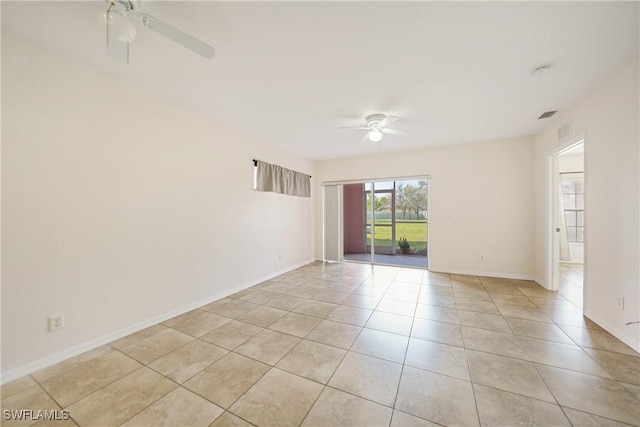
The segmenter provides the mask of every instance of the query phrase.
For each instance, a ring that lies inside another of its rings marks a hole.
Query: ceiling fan
[[[366,130],[368,131],[362,140],[362,142],[368,141],[376,143],[380,142],[382,139],[384,134],[396,135],[401,136],[409,135],[409,132],[401,130],[386,127],[398,120],[398,117],[389,115],[379,114],[373,114],[365,117],[366,125],[353,127],[340,127],[339,130]]]
[[[143,0],[105,0],[108,4],[108,8],[104,11],[98,13],[98,24],[106,30],[106,47],[108,55],[116,59],[129,61],[129,46],[134,40],[136,36],[136,28],[128,17],[132,14],[139,14],[140,21],[145,27],[154,31],[198,54],[208,59],[215,57],[215,49],[208,44],[148,14],[139,13],[143,7]]]

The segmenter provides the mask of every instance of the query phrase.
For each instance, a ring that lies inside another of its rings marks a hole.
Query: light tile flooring
[[[425,426],[442,425],[637,426],[640,422],[640,355],[585,318],[571,295],[546,291],[534,282],[432,273],[421,270],[351,264],[328,264],[314,263],[23,378],[2,386],[2,409],[68,409],[72,418],[58,425],[105,426],[236,426],[257,425],[280,426]],[[6,426],[32,424],[4,420]]]
[[[577,306],[582,307],[583,295],[583,264],[564,263],[560,263],[559,269],[560,273],[560,287],[559,294]]]
[[[380,254],[375,254],[375,263],[377,264],[393,266],[405,267],[428,268],[428,260],[427,256],[411,255],[406,255],[398,254],[394,255]],[[371,253],[358,254],[352,253],[350,254],[344,254],[344,259],[348,261],[371,263]]]

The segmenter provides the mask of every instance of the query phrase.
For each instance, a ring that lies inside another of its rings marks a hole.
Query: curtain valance
[[[310,176],[305,174],[288,169],[262,161],[255,161],[257,168],[256,190],[261,191],[278,193],[302,197],[310,197],[311,188],[310,183]]]

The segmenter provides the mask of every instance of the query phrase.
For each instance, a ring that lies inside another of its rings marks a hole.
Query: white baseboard
[[[430,266],[427,270],[437,273],[444,273],[466,275],[489,277],[502,278],[522,280],[531,280],[536,281],[535,277],[530,275],[526,275],[506,273],[487,272],[471,270],[464,270],[444,268]]]
[[[625,334],[624,332],[620,330],[610,323],[606,321],[589,310],[585,310],[584,315],[621,341],[630,347],[635,351],[640,353],[640,342],[636,336],[634,340],[634,338]],[[634,326],[629,326],[632,328]]]
[[[167,320],[220,299],[228,296],[280,275],[296,269],[315,261],[311,259],[305,261],[235,287],[213,295],[206,298],[186,305],[114,332],[83,343],[70,348],[10,370],[1,373],[1,377],[0,384],[4,384],[55,364],[88,351]]]
[[[542,278],[538,277],[534,277],[534,279],[533,280],[538,284],[544,288],[548,290],[550,290],[550,288],[546,286],[546,281]]]

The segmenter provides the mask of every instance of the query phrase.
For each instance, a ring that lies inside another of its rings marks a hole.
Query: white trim
[[[430,272],[437,273],[472,275],[486,277],[504,278],[518,280],[527,280],[534,281],[544,287],[540,278],[530,275],[506,273],[485,272],[468,270],[448,269],[435,267],[426,269]],[[391,266],[400,268],[417,269],[416,267],[408,266],[387,264],[386,266]],[[344,263],[358,263],[368,265],[371,263],[366,262],[350,261],[341,261]],[[319,262],[323,262],[323,259],[315,259]],[[424,268],[418,268],[424,270]]]
[[[559,239],[558,232],[555,230],[557,225],[559,213],[558,200],[559,196],[558,191],[559,155],[564,150],[560,150],[548,155],[547,160],[547,215],[546,234],[547,243],[546,247],[547,255],[546,282],[549,290],[557,290],[559,287]]]
[[[544,288],[548,290],[550,290],[544,280],[545,279],[537,276],[532,279],[533,280],[537,283]]]
[[[432,245],[432,239],[428,236],[432,236],[431,217],[431,208],[432,182],[433,182],[431,178],[427,178],[427,219],[426,217],[427,225],[427,248],[426,246],[427,254],[427,265],[426,270],[430,271],[431,267]]]
[[[371,188],[369,191],[370,202],[371,206],[369,214],[371,215],[371,221],[370,232],[371,236],[370,253],[370,264],[373,265],[375,264],[375,251],[376,247],[375,238],[376,231],[375,206],[375,198],[376,194],[375,185],[375,181],[371,181]],[[367,212],[365,211],[365,239],[366,241],[367,218],[366,219]],[[365,195],[366,193],[366,181],[364,186],[365,190]],[[366,196],[365,197],[365,208],[366,210]],[[344,240],[343,236],[340,240]],[[395,187],[395,180],[394,185]]]
[[[365,179],[347,180],[331,181],[327,181],[321,182],[321,185],[326,186],[336,185],[357,184],[375,182],[403,181],[417,180],[426,179],[431,179],[431,174],[424,174],[422,175],[396,177],[371,178]]]
[[[55,364],[106,344],[118,339],[139,331],[215,301],[233,294],[280,275],[296,269],[315,261],[312,259],[283,269],[276,272],[237,286],[193,303],[186,305],[114,332],[69,348],[48,356],[2,373],[0,383],[4,384]]]
[[[322,234],[321,238],[322,244],[322,259],[317,260],[323,262],[326,258],[326,214],[325,210],[326,196],[326,192],[325,187],[326,186],[322,185],[321,190],[321,199],[322,229]]]
[[[587,310],[582,314],[600,326],[605,330],[640,354],[640,340],[636,337],[635,339],[632,337],[626,335],[615,327],[610,323],[603,320],[602,318]]]
[[[529,280],[538,282],[537,278],[532,275],[515,274],[507,273],[486,272],[474,270],[465,270],[453,269],[441,268],[430,266],[429,271],[435,273],[445,273],[452,274],[469,275],[487,277],[503,278],[521,280]]]
[[[557,173],[556,169],[558,156],[564,152],[569,150],[580,144],[586,144],[586,132],[573,137],[564,139],[554,148],[546,152],[545,158],[546,168],[546,200],[545,237],[545,282],[548,286],[547,289],[552,289],[554,286],[553,280],[554,258],[554,252],[553,248],[554,242],[554,238],[555,214],[554,209],[558,202],[554,199],[557,194],[558,188]],[[586,234],[585,236],[585,264],[586,262]],[[585,202],[587,192],[585,189]],[[584,282],[583,289],[585,289]]]

